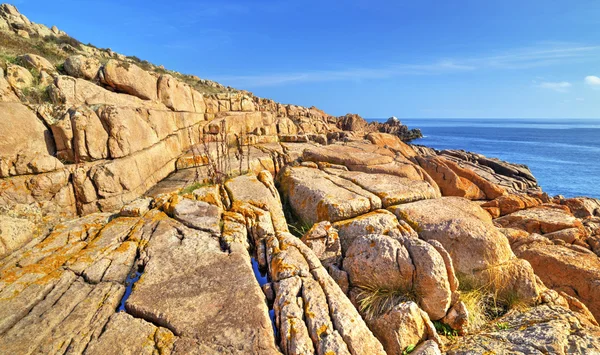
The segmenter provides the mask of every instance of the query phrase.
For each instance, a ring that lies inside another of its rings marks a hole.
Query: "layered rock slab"
[[[189,229],[173,221],[158,224],[146,252],[148,257],[143,274],[126,303],[126,309],[134,315],[152,322],[170,330],[180,338],[175,342],[174,353],[256,353],[275,354],[279,353],[276,348],[264,296],[253,274],[249,256],[245,254],[223,252],[220,247],[219,240],[204,232]]]

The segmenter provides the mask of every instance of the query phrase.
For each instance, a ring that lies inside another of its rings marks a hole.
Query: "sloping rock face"
[[[564,308],[542,305],[521,313],[517,312],[509,314],[490,325],[485,330],[478,334],[466,337],[460,340],[450,347],[447,354],[484,354],[492,352],[498,354],[592,354],[600,352],[600,329],[595,325],[591,324],[576,313]]]

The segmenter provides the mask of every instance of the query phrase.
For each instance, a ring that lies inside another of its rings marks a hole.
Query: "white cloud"
[[[573,63],[597,58],[600,53],[600,46],[589,46],[573,43],[543,43],[539,45],[525,48],[517,48],[501,53],[486,53],[470,57],[458,58],[441,58],[423,63],[392,63],[388,65],[373,67],[358,67],[340,68],[328,70],[319,69],[309,70],[301,70],[297,72],[267,73],[254,75],[213,77],[213,79],[235,87],[249,87],[272,86],[295,83],[341,81],[372,79],[382,79],[400,76],[415,75],[437,75],[450,74],[459,72],[489,69],[496,70],[519,70],[561,64]],[[542,83],[538,86],[562,92],[567,90],[572,84],[568,83]]]
[[[600,77],[596,76],[586,76],[584,80],[586,84],[592,87],[599,88],[600,88]]]
[[[583,98],[576,98],[575,100],[579,102],[582,102],[586,100]]]
[[[567,82],[542,82],[537,86],[544,89],[546,89],[553,90],[559,92],[567,92],[572,85],[571,83]]]

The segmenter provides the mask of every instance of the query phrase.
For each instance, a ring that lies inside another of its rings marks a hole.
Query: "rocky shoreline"
[[[370,124],[357,115],[334,117],[316,108],[282,104],[206,80],[171,72],[143,61],[79,43],[58,29],[32,23],[12,5],[0,5],[0,233],[0,353],[14,354],[434,354],[599,354],[600,346],[600,201],[594,199],[551,197],[545,194],[527,167],[463,151],[439,151],[407,142],[421,135],[395,120]],[[256,269],[267,276],[257,281]]]

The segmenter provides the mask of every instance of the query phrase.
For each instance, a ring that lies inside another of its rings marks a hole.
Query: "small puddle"
[[[262,272],[259,267],[257,260],[253,257],[251,258],[252,268],[255,276],[258,282],[261,287],[269,282],[268,276],[267,272]],[[266,302],[269,308],[269,316],[271,320],[272,325],[276,341],[278,338],[278,331],[276,326],[275,315],[274,311],[270,302]]]
[[[131,295],[134,284],[139,280],[144,270],[136,269],[135,272],[131,272],[126,279],[125,282],[126,289],[119,306],[117,310],[118,311],[125,311],[125,305],[126,301],[129,297]]]

